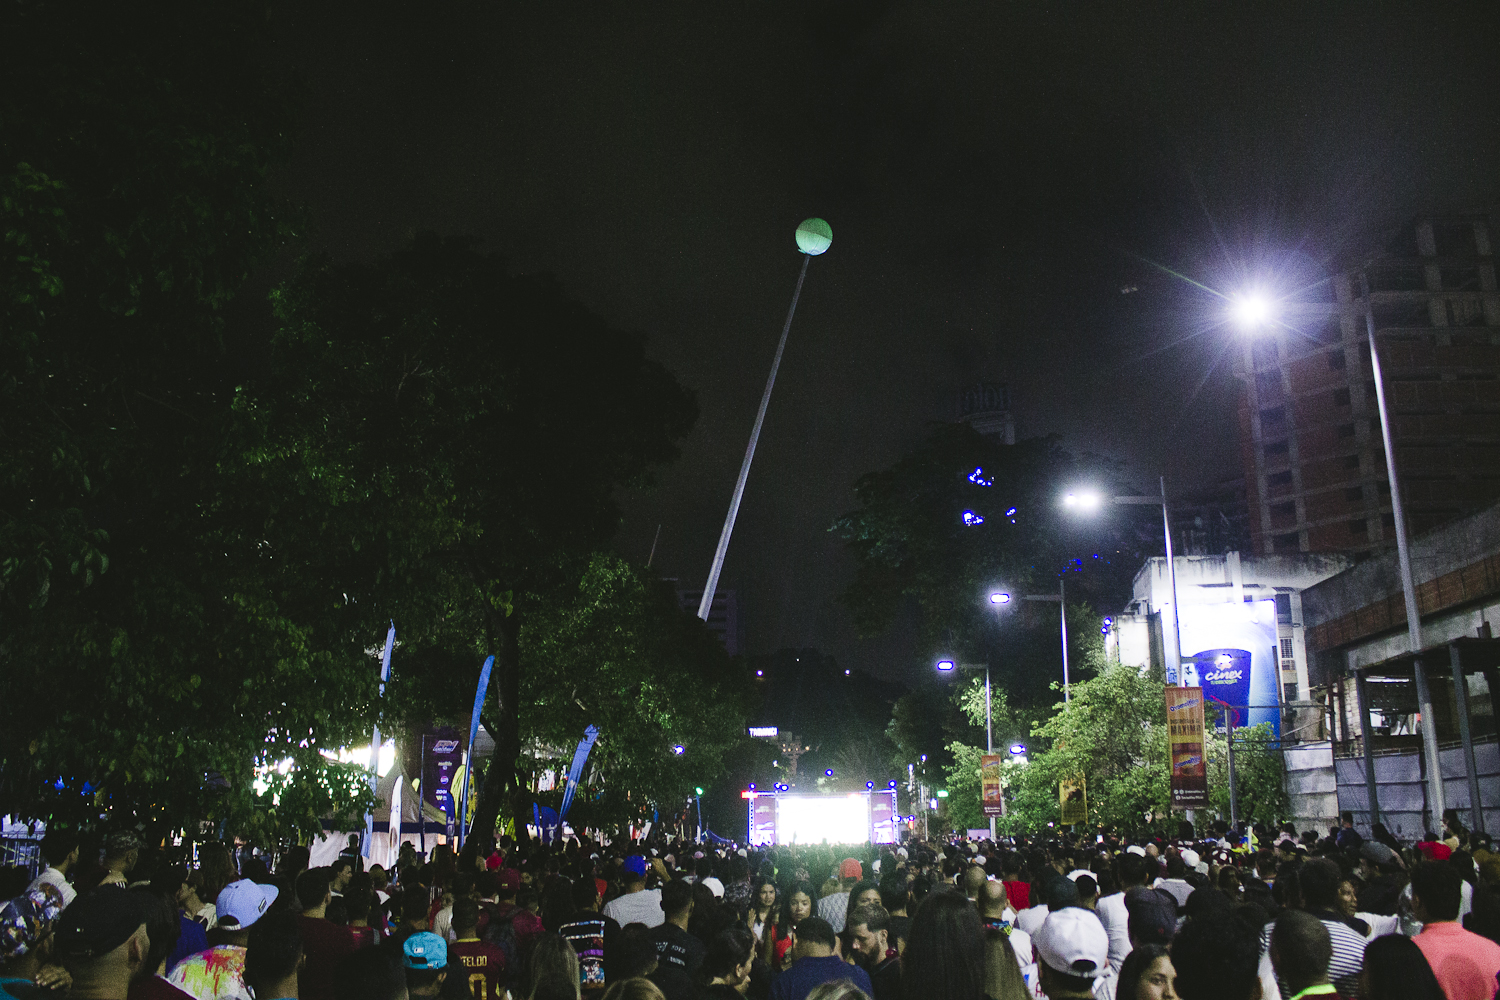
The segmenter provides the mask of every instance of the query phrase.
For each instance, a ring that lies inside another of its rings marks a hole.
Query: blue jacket
[[[868,975],[863,968],[848,964],[836,956],[831,955],[826,957],[806,957],[799,959],[776,978],[771,991],[771,1000],[804,1000],[813,989],[826,982],[849,979],[868,996],[873,996],[873,988]]]

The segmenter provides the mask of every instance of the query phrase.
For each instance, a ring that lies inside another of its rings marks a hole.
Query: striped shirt
[[[1349,998],[1361,998],[1359,979],[1367,940],[1335,915],[1327,911],[1309,911],[1318,918],[1328,930],[1332,947],[1332,954],[1328,968],[1328,978],[1341,996]],[[1268,924],[1262,933],[1262,954],[1269,953],[1271,934],[1274,924]],[[1277,981],[1282,997],[1291,995],[1286,983],[1277,976]]]

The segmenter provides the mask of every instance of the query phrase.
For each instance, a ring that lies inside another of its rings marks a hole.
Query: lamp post
[[[985,681],[986,755],[993,755],[991,700],[992,692],[989,662],[985,663]],[[935,667],[942,672],[953,672],[957,666],[954,660],[945,658],[938,661]],[[1000,604],[1010,603],[1010,594],[996,594],[991,596],[992,603]],[[991,841],[995,841],[996,831],[996,820],[992,815],[989,819]],[[996,596],[1004,599],[997,601]],[[1002,795],[1002,809],[1004,808]]]
[[[1175,687],[1181,683],[1180,674],[1181,652],[1180,623],[1175,562],[1172,546],[1169,513],[1163,475],[1160,479],[1160,496],[1130,495],[1109,497],[1108,502],[1120,504],[1151,505],[1160,505],[1163,517],[1166,561],[1170,592],[1170,601],[1172,612],[1172,645],[1167,651],[1167,683]],[[1068,493],[1064,499],[1064,505],[1090,512],[1097,510],[1104,501],[1096,492]]]
[[[796,231],[796,243],[804,258],[792,299],[745,453],[699,607],[698,618],[708,620],[718,582],[758,442],[800,294],[811,258],[827,251],[831,245],[832,231],[828,223],[820,218],[810,218],[801,222]]]

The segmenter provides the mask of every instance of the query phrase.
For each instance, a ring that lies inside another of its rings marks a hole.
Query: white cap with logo
[[[279,893],[277,886],[260,884],[248,879],[241,879],[225,886],[216,898],[217,923],[220,928],[230,931],[244,930],[249,928],[263,915]]]
[[[1032,933],[1033,943],[1043,963],[1055,971],[1085,979],[1095,979],[1108,969],[1109,937],[1099,918],[1093,911],[1078,907],[1067,907],[1049,913],[1040,927]]]

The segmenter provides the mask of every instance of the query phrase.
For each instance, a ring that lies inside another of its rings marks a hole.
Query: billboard
[[[451,726],[427,730],[422,736],[423,764],[421,788],[423,798],[433,807],[451,817],[456,815],[457,790],[453,781],[462,760],[463,752],[459,731]]]
[[[1001,755],[987,754],[981,756],[981,767],[980,771],[981,783],[980,796],[983,816],[1003,816],[1002,795],[1003,796],[1000,772]]]
[[[1064,825],[1080,824],[1088,822],[1086,795],[1086,782],[1083,774],[1077,774],[1069,778],[1060,779],[1059,787],[1060,822]]]
[[[1171,802],[1172,809],[1197,808],[1208,804],[1207,789],[1203,689],[1196,687],[1166,687],[1165,692],[1168,725]]]
[[[1257,706],[1236,709],[1234,722],[1237,727],[1269,722],[1275,735],[1279,737],[1279,677],[1280,669],[1276,607],[1274,599],[1250,602],[1183,606],[1180,621],[1183,685],[1201,687],[1209,701],[1209,716],[1219,718],[1212,703],[1223,702],[1233,706]]]

